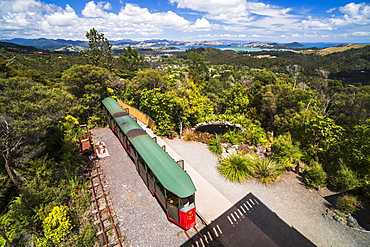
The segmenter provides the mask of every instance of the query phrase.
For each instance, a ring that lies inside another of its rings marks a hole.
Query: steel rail
[[[114,221],[114,219],[111,211],[109,205],[108,201],[104,188],[100,175],[99,169],[96,165],[96,162],[94,161],[96,169],[97,175],[102,192],[106,205],[107,210],[110,217],[110,221],[112,225],[113,229],[115,233],[115,236],[118,242],[118,245],[121,247],[123,247],[116,225]]]
[[[103,236],[106,246],[109,246],[108,238],[106,234],[104,224],[102,219],[101,214],[99,207],[98,199],[96,195],[95,188],[93,182],[93,180],[91,176],[91,171],[90,174],[90,181],[92,189],[93,195],[98,216],[99,220],[100,226]]]

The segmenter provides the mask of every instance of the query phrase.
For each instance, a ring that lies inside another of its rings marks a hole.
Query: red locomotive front
[[[180,221],[180,225],[186,230],[187,230],[195,226],[196,224],[196,208],[193,208],[186,212],[182,212],[184,211],[182,210],[179,211]]]

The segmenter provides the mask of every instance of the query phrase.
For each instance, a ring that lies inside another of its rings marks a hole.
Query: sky
[[[250,0],[126,0],[91,1],[71,0],[0,0],[0,39],[25,38],[31,39],[40,38],[80,40],[87,40],[85,36],[86,32],[93,28],[110,40],[132,39],[136,40],[165,39],[177,41],[190,41],[237,40],[250,42],[265,41],[282,43],[287,42],[335,42],[370,43],[370,2],[337,0],[333,1],[319,0]]]

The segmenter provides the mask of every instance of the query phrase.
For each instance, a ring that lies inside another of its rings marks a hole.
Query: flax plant
[[[216,134],[215,138],[210,140],[208,144],[208,147],[210,151],[218,156],[220,156],[221,155],[223,150],[221,145],[222,141],[220,136]]]
[[[264,159],[261,159],[256,162],[255,165],[256,178],[262,183],[265,185],[267,185],[276,180],[281,173],[280,165],[275,160],[268,158]]]
[[[246,156],[242,156],[239,152],[235,154],[230,156],[222,161],[218,167],[220,174],[224,176],[227,180],[229,180],[233,182],[237,182],[241,183],[245,181],[247,179],[253,177],[254,173],[253,166],[253,160]]]

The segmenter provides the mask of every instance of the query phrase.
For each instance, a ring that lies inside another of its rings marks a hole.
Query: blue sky
[[[23,38],[41,38],[86,40],[85,33],[93,27],[110,40],[129,39],[139,40],[156,39],[163,39],[189,41],[214,40],[239,40],[251,42],[256,41],[283,42],[337,42],[370,43],[370,3],[365,1],[350,1],[338,0],[334,1],[304,0],[286,1],[268,0],[161,0],[114,0],[102,1],[60,0],[0,0],[0,39]]]

